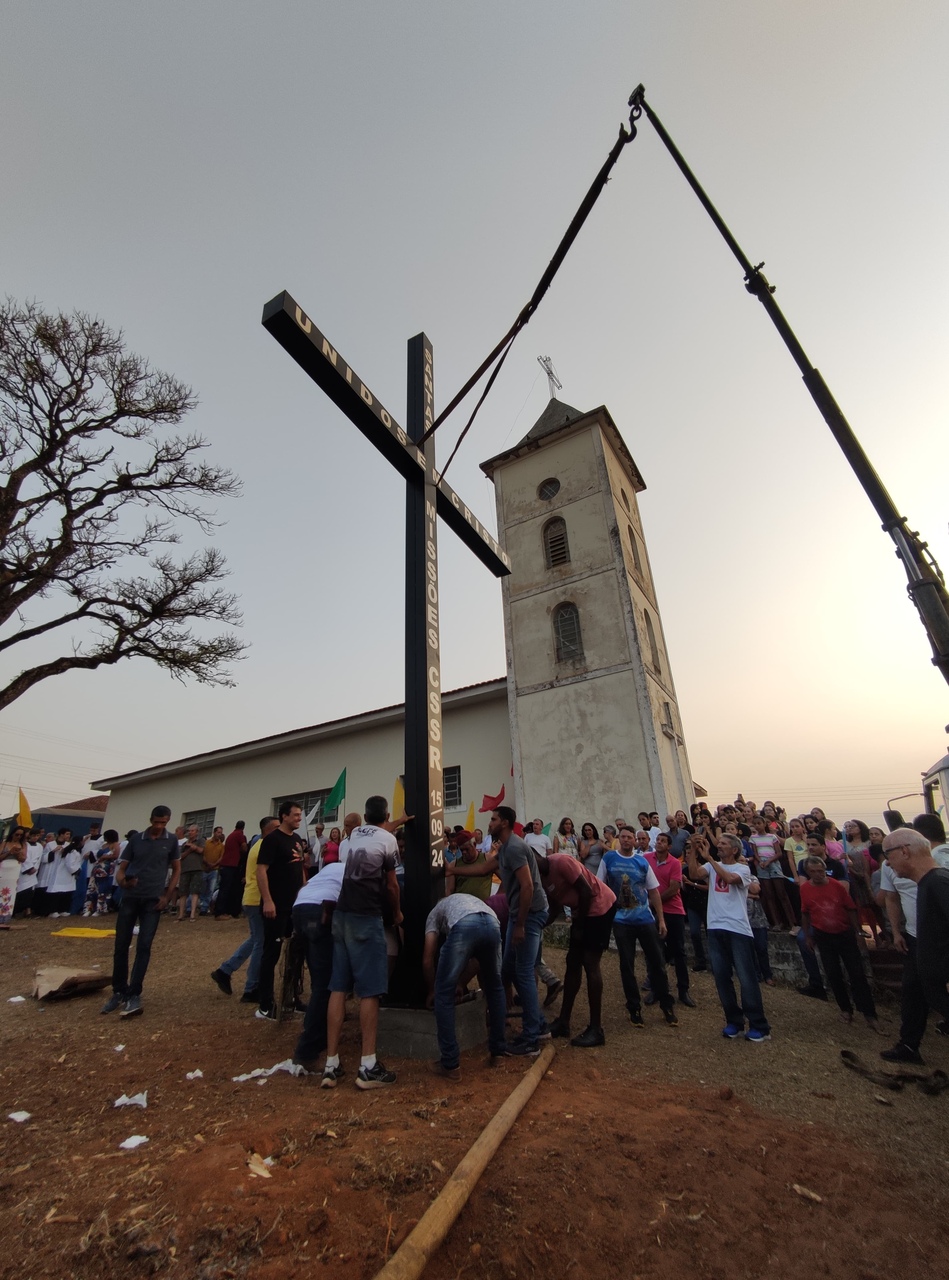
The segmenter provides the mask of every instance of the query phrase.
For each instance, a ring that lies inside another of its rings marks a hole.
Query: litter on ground
[[[278,1072],[284,1071],[294,1076],[304,1074],[304,1068],[289,1058],[267,1069],[258,1068],[248,1073],[232,1077],[233,1082],[244,1082],[263,1077],[269,1077]]]
[[[113,1103],[115,1107],[131,1105],[139,1106],[143,1108],[147,1108],[147,1091],[130,1096],[124,1093]]]
[[[149,1141],[148,1137],[143,1135],[132,1135],[123,1142],[119,1144],[120,1149],[133,1150]]]
[[[17,1123],[23,1123],[31,1118],[31,1113],[23,1110],[10,1113],[8,1117],[11,1120]]]

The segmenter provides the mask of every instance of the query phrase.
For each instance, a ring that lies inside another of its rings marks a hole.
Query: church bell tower
[[[502,583],[516,806],[519,819],[572,817],[577,826],[588,819],[599,827],[619,816],[633,824],[642,809],[666,814],[688,806],[694,796],[684,737],[637,502],[645,484],[608,410],[602,406],[584,414],[554,398],[520,444],[481,465],[495,484],[499,541],[512,560],[512,573]]]

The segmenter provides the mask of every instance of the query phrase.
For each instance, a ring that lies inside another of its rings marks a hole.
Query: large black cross
[[[392,997],[399,1002],[417,1004],[422,998],[421,960],[425,920],[443,885],[443,836],[444,824],[437,520],[440,516],[497,578],[511,573],[509,557],[436,471],[433,439],[417,445],[434,418],[433,350],[424,333],[409,340],[407,364],[407,425],[404,430],[286,291],[282,292],[264,307],[262,322],[265,328],[406,479],[405,658],[405,753],[404,766],[406,809],[415,819],[407,825],[404,892],[405,956],[394,978]]]

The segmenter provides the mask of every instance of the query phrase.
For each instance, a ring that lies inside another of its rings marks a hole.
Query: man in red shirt
[[[864,1016],[868,1026],[875,1031],[880,1032],[874,1001],[864,970],[858,939],[862,940],[856,907],[845,882],[829,879],[824,859],[813,855],[805,858],[804,869],[808,880],[801,885],[801,910],[804,929],[808,935],[807,946],[818,951],[830,986],[839,1007],[841,1018],[846,1022],[852,1022],[854,1005]],[[844,968],[849,979],[850,994],[844,976]]]
[[[242,882],[241,869],[242,861],[246,856],[248,846],[245,834],[245,822],[241,820],[236,823],[235,828],[225,841],[224,852],[219,865],[220,879],[214,914],[216,919],[220,919],[232,917],[239,918],[241,914]]]
[[[667,932],[664,945],[666,963],[674,964],[677,982],[679,1003],[689,1008],[694,1008],[695,1004],[689,993],[689,971],[685,947],[686,913],[681,894],[683,874],[681,861],[672,854],[671,836],[665,832],[656,837],[654,852],[648,852],[644,855],[656,874]]]
[[[551,1024],[551,1036],[569,1037],[572,1008],[580,989],[583,972],[586,971],[590,1021],[585,1031],[570,1040],[575,1047],[596,1047],[605,1043],[601,1014],[603,983],[600,967],[602,953],[608,947],[616,908],[616,896],[606,883],[597,879],[577,860],[566,854],[536,855],[536,861],[551,910],[548,923],[557,917],[565,906],[571,909],[571,924],[560,1016]]]

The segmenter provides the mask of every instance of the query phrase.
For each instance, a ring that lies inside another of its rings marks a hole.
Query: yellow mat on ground
[[[98,929],[85,927],[65,927],[60,929],[53,931],[50,936],[72,937],[81,938],[109,938],[115,936],[115,929]]]

